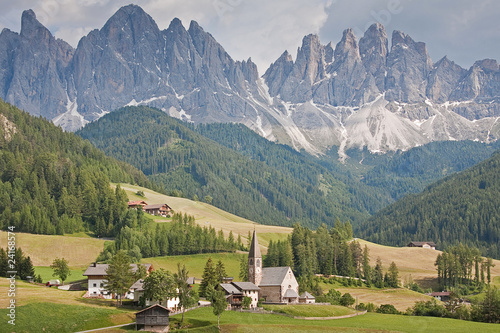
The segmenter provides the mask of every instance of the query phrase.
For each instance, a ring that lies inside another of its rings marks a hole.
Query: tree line
[[[173,214],[171,223],[166,224],[152,223],[148,224],[144,216],[143,210],[129,210],[127,216],[137,216],[135,219],[131,218],[124,220],[129,223],[124,226],[116,236],[115,242],[108,246],[98,257],[98,261],[105,261],[110,259],[118,250],[123,250],[137,262],[142,258],[173,255],[195,254],[200,253],[229,252],[245,249],[240,236],[235,238],[231,230],[227,238],[225,237],[222,229],[217,232],[214,227],[202,227],[195,223],[194,217],[186,214],[177,213]]]
[[[384,273],[381,259],[377,258],[375,266],[370,266],[371,260],[367,245],[363,249],[359,242],[352,239],[352,227],[349,222],[343,223],[337,220],[332,228],[328,229],[327,225],[321,225],[317,230],[313,231],[298,224],[294,225],[293,231],[288,239],[269,243],[268,253],[263,260],[263,264],[268,267],[285,266],[291,266],[299,281],[303,284],[307,284],[310,277],[316,274],[322,274],[326,276],[335,275],[348,277],[348,283],[365,284],[369,286],[374,286],[379,288],[399,286],[399,270],[393,261]],[[241,271],[243,275],[243,260]]]
[[[470,247],[466,245],[460,244],[451,247],[437,256],[435,263],[438,273],[438,282],[442,288],[456,287],[462,285],[473,286],[480,286],[480,284],[490,284],[492,280],[491,272],[491,268],[494,267],[492,259],[488,258],[484,259],[481,255],[479,249]]]

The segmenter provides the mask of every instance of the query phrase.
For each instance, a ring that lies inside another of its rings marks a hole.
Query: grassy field
[[[53,276],[53,271],[50,267],[46,266],[35,266],[35,274],[41,276],[44,283],[50,280],[54,279],[58,279],[59,278]],[[72,269],[70,270],[71,274],[64,283],[66,284],[75,281],[81,280],[87,278],[83,276],[84,270],[85,269]]]
[[[214,254],[199,254],[193,255],[171,256],[148,258],[141,259],[141,263],[151,263],[155,269],[163,268],[173,273],[177,271],[177,263],[185,264],[190,276],[193,276],[201,279],[204,267],[209,257],[211,257],[215,265],[220,259],[225,266],[227,275],[234,277],[237,282],[239,279],[239,261],[241,257],[247,258],[247,254],[229,253],[216,253]]]
[[[335,289],[343,293],[350,293],[352,297],[357,298],[358,303],[372,303],[378,306],[385,304],[391,304],[400,311],[404,311],[409,307],[413,306],[418,301],[428,301],[432,299],[432,297],[403,288],[395,289],[387,289],[363,288],[349,288],[341,287]]]
[[[381,258],[385,272],[393,260],[399,269],[399,274],[400,278],[403,283],[411,278],[414,282],[416,282],[423,288],[437,288],[437,270],[434,264],[438,255],[443,252],[436,250],[420,248],[400,247],[393,247],[381,245],[365,241],[357,238],[363,249],[366,243],[368,247],[371,260],[371,265],[375,265],[377,257]],[[491,270],[493,276],[500,277],[500,260],[492,260],[495,266]],[[500,278],[494,281],[500,285]]]
[[[15,233],[16,239],[16,246],[21,248],[25,254],[30,256],[34,266],[50,266],[55,258],[64,258],[69,261],[69,266],[74,269],[87,267],[91,262],[95,260],[104,247],[105,240],[101,239],[92,238],[81,233],[77,236],[38,235],[22,233]],[[0,231],[0,247],[7,248],[7,232]]]
[[[265,310],[283,313],[294,316],[301,317],[326,317],[341,316],[348,315],[356,313],[356,311],[350,308],[334,305],[304,305],[263,305]]]
[[[48,303],[32,303],[27,305],[21,306],[16,308],[16,317],[15,326],[12,326],[16,333],[27,332],[74,332],[133,322],[135,318],[132,311],[113,308],[100,308],[77,305],[72,305]],[[7,319],[7,309],[1,309],[0,316]],[[2,323],[5,328],[7,324]],[[8,332],[6,328],[3,332]]]
[[[232,311],[223,313],[220,319],[222,332],[270,332],[274,333],[305,332],[430,332],[446,333],[498,332],[499,326],[494,324],[487,324],[431,317],[413,317],[398,315],[387,315],[370,313],[345,319],[327,320],[317,320],[319,321],[294,319],[288,317],[266,314],[243,313]],[[216,318],[213,314],[211,308],[202,308],[185,313],[185,321],[198,329],[185,330],[189,332],[216,332]],[[173,325],[181,316],[176,314],[171,321]]]

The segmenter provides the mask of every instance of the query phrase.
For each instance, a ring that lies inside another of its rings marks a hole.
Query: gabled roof
[[[408,244],[410,245],[411,243],[412,245],[420,247],[425,245],[427,244],[432,247],[436,247],[436,244],[433,242],[424,242],[416,241],[412,241]]]
[[[295,290],[290,288],[291,289],[287,289],[284,295],[285,298],[299,298],[299,296]]]
[[[140,279],[136,281],[129,289],[133,289],[138,291],[142,291],[143,289],[144,280],[142,279]]]
[[[141,200],[139,201],[129,201],[128,204],[130,206],[143,205],[147,205],[147,203],[145,201]]]
[[[136,315],[149,310],[155,307],[158,307],[169,312],[169,313],[172,311],[167,308],[161,305],[157,304],[153,305],[147,308],[135,313]]]
[[[85,276],[106,275],[107,275],[106,270],[108,269],[109,265],[110,264],[102,264],[92,263],[86,270],[83,275]],[[137,271],[137,264],[130,264],[132,268],[132,271],[135,272]],[[147,271],[149,271],[151,264],[141,264],[139,265],[145,266]]]
[[[430,293],[426,294],[426,295],[434,297],[443,296],[450,296],[451,292],[434,292]]]
[[[194,285],[195,283],[195,277],[188,277],[188,279],[186,281],[187,284],[190,285]]]
[[[166,204],[153,204],[149,205],[145,205],[144,207],[144,210],[155,209],[159,209],[165,206],[168,208],[171,208]]]
[[[290,268],[291,267],[287,266],[285,267],[267,267],[262,269],[262,278],[261,282],[258,286],[274,286],[281,285],[287,274]]]
[[[238,290],[243,291],[257,291],[261,289],[253,283],[251,282],[232,282],[232,286],[233,284]]]
[[[229,283],[221,283],[220,285],[224,290],[227,294],[231,294],[240,295],[242,294],[241,291],[236,288],[233,284]]]
[[[315,297],[306,291],[307,292],[304,292],[301,296],[300,294],[300,298],[311,299],[315,299]]]
[[[262,257],[257,238],[256,231],[254,230],[250,249],[248,257],[251,258],[260,258]]]

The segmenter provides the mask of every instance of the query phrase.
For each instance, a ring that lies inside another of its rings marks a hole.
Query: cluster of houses
[[[315,303],[315,297],[306,292],[299,295],[299,286],[291,267],[262,267],[262,257],[257,238],[256,232],[254,231],[248,258],[248,271],[249,281],[243,282],[235,282],[229,279],[217,287],[225,292],[229,309],[242,307],[244,297],[251,297],[250,308],[255,309],[260,298],[266,303],[282,304]],[[179,299],[175,297],[159,304],[151,299],[146,299],[145,304],[148,308],[136,313],[136,325],[140,325],[146,330],[161,332],[168,329],[168,313],[178,310]],[[83,275],[87,277],[88,289],[84,297],[90,297],[110,299],[114,297],[105,287],[107,275],[108,264],[91,263]],[[139,300],[144,294],[144,280],[140,279],[132,284],[124,298],[133,300],[135,304],[139,304]],[[152,264],[140,264],[145,266],[147,275],[154,269]],[[194,284],[195,279],[191,277],[186,282],[190,285]],[[132,272],[138,269],[137,264],[131,264]]]
[[[146,202],[142,200],[138,201],[129,201],[128,204],[128,208],[131,209],[141,209],[145,212],[151,215],[166,217],[167,217],[171,214],[172,210],[172,208],[167,204],[152,204],[150,205]]]

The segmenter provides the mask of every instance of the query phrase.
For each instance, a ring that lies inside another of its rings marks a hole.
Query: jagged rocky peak
[[[359,48],[356,37],[354,34],[353,29],[349,28],[349,29],[344,30],[342,40],[335,46],[334,56],[335,62],[340,61],[344,61],[344,57],[351,57],[360,58]]]
[[[30,10],[26,10],[22,13],[21,26],[21,30],[20,35],[25,38],[30,39],[36,38],[39,39],[45,39],[50,36],[52,36],[49,30],[44,26],[37,20],[36,15],[33,10],[29,9]]]
[[[265,81],[269,88],[269,93],[271,96],[275,96],[279,94],[279,91],[283,85],[286,79],[290,73],[293,67],[293,60],[291,54],[286,50],[275,62],[271,64],[264,74],[263,77]]]
[[[450,95],[460,80],[463,78],[467,71],[452,61],[451,61],[445,56],[436,63],[429,75],[426,95],[433,101],[443,103],[450,99]]]
[[[359,42],[360,55],[367,72],[373,76],[377,87],[379,91],[384,91],[385,87],[385,82],[386,64],[388,52],[388,38],[384,27],[381,23],[376,23],[371,25]]]
[[[428,76],[433,67],[432,61],[423,42],[416,42],[408,35],[400,31],[394,31],[392,37],[392,46],[386,62],[388,70],[386,81],[386,97],[389,101],[393,100],[408,103],[424,102],[426,98],[425,94]]]
[[[493,59],[485,59],[477,61],[474,64],[474,66],[479,67],[483,70],[489,72],[498,72],[499,70],[499,65],[497,61]]]
[[[366,61],[372,56],[380,57],[384,60],[388,53],[388,40],[387,36],[386,31],[383,25],[379,23],[374,23],[376,24],[371,25],[359,42],[360,54],[364,61]]]
[[[325,57],[324,47],[321,44],[318,35],[310,34],[303,38],[302,46],[298,49],[294,72],[299,77],[304,80],[307,80],[310,85],[324,77]]]

